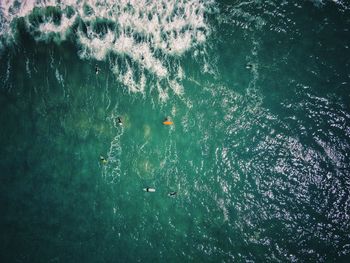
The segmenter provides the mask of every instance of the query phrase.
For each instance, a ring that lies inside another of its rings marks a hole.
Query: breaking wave
[[[38,41],[50,41],[61,42],[72,38],[79,45],[79,56],[83,59],[94,59],[100,61],[109,61],[117,79],[133,92],[143,92],[148,78],[174,83],[170,87],[175,87],[174,93],[177,94],[181,88],[173,81],[182,70],[178,58],[187,51],[206,42],[211,31],[206,20],[206,15],[213,5],[213,1],[191,0],[164,0],[160,1],[142,0],[89,0],[85,1],[73,0],[2,0],[0,4],[0,49],[7,45],[16,41],[16,35],[18,21],[23,21],[26,30]]]

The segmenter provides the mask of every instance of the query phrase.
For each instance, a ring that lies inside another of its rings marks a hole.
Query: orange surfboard
[[[170,121],[164,121],[163,124],[166,125],[172,125],[174,123]]]

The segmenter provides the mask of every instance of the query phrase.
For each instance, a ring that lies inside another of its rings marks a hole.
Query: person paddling
[[[172,125],[173,123],[170,119],[169,117],[166,117],[163,122],[164,125]]]
[[[96,64],[95,69],[95,74],[98,75],[100,71],[100,69]]]
[[[155,188],[152,188],[149,187],[142,189],[147,192],[155,192],[156,191]]]
[[[100,161],[102,164],[106,164],[108,162],[101,154],[100,156]]]
[[[123,124],[123,123],[121,119],[121,117],[117,117],[117,122],[121,127]]]

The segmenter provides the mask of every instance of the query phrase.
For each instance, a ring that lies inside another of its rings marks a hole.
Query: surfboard
[[[144,188],[143,190],[147,192],[154,192],[157,191],[153,188]]]
[[[166,125],[172,125],[174,123],[170,121],[164,121],[163,124]]]

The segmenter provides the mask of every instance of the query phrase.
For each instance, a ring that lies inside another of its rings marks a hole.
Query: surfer
[[[100,156],[100,161],[102,164],[106,164],[108,162],[101,154]]]
[[[165,117],[164,121],[163,122],[164,125],[172,125],[173,123],[170,119],[169,117]]]
[[[117,122],[120,126],[123,125],[121,118],[122,117],[117,117]]]
[[[249,63],[246,65],[246,69],[252,69],[253,67],[254,66],[250,63]]]
[[[96,75],[98,75],[100,71],[100,68],[96,65],[95,67],[95,71]]]
[[[175,191],[171,191],[173,192],[169,192],[168,195],[168,196],[173,197],[177,195],[177,192]]]
[[[143,189],[143,190],[147,192],[153,192],[157,191],[153,188],[148,187]]]

